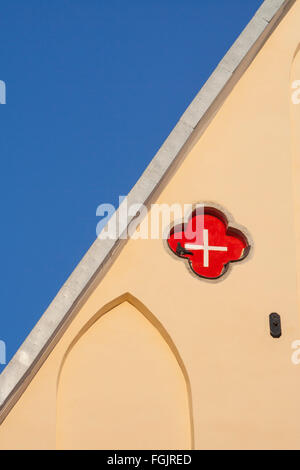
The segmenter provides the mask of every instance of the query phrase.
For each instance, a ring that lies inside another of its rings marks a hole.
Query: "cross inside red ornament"
[[[192,270],[196,274],[201,277],[209,279],[216,279],[224,275],[229,269],[230,263],[240,261],[248,255],[250,248],[248,240],[244,232],[229,223],[227,216],[220,210],[213,207],[201,206],[194,210],[187,223],[182,223],[173,227],[168,238],[168,244],[170,248],[175,254],[181,258],[187,259]]]

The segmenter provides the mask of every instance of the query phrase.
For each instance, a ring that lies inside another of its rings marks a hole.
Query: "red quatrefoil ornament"
[[[248,254],[250,250],[250,245],[247,237],[243,231],[230,223],[225,213],[218,208],[212,206],[202,205],[198,205],[190,217],[187,223],[182,223],[173,227],[169,233],[168,244],[171,250],[179,257],[188,260],[189,265],[193,272],[202,278],[211,279],[217,279],[224,275],[228,270],[231,263],[243,260]]]

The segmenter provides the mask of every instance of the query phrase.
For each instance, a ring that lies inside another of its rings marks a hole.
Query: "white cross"
[[[227,251],[228,247],[209,246],[208,237],[208,230],[204,229],[203,232],[203,245],[191,244],[185,244],[185,249],[190,250],[203,250],[204,252],[204,267],[209,267],[209,251]]]

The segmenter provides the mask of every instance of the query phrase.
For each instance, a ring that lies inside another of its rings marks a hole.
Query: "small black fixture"
[[[180,242],[177,243],[176,254],[180,256],[189,255],[193,255],[193,253],[187,250],[183,247],[181,246]]]
[[[270,333],[273,338],[277,338],[281,337],[282,332],[281,329],[281,319],[279,314],[274,312],[269,315]]]

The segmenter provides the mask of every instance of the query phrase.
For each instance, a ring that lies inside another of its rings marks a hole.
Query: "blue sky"
[[[139,177],[190,102],[260,5],[262,0],[18,0],[2,0],[0,18],[0,77],[7,85],[7,105],[0,105],[1,205],[2,229],[0,234],[2,274],[0,338],[6,342],[8,360],[12,357],[62,285],[96,237],[96,207],[102,203],[118,204],[118,195],[126,195]]]

